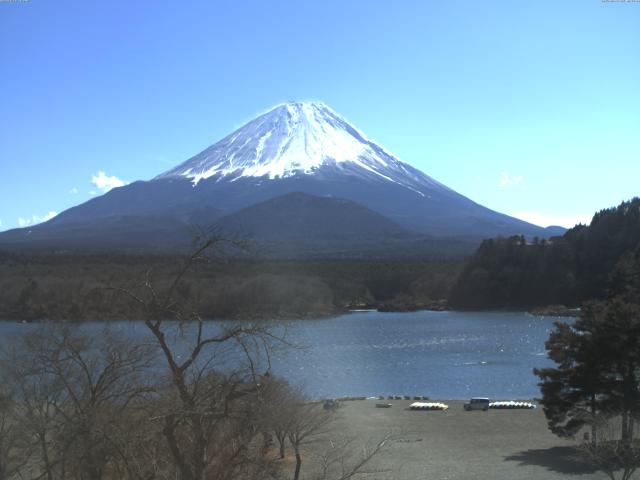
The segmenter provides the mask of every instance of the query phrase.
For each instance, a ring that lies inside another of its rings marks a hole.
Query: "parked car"
[[[489,405],[490,401],[489,398],[479,397],[471,398],[469,402],[465,402],[464,407],[465,411],[477,410],[481,410],[486,411],[489,409]]]
[[[323,409],[326,410],[331,411],[335,411],[339,407],[339,403],[338,400],[333,399],[329,399],[324,401],[323,405]]]

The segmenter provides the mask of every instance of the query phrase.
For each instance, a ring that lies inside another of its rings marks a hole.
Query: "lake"
[[[275,369],[295,383],[303,385],[313,396],[372,395],[426,395],[433,398],[462,399],[472,396],[487,396],[493,398],[532,398],[540,395],[532,368],[552,365],[546,357],[544,344],[556,318],[532,316],[526,313],[442,312],[421,311],[408,313],[381,313],[377,312],[355,313],[328,320],[297,323],[291,333],[300,342],[312,346],[306,350],[289,352],[284,358],[276,358]]]
[[[406,313],[357,312],[327,319],[288,322],[288,339],[303,347],[277,352],[272,360],[273,371],[300,386],[312,397],[321,398],[342,396],[421,395],[443,399],[464,399],[473,396],[485,396],[496,399],[528,399],[540,396],[532,368],[553,365],[546,357],[544,344],[556,318],[509,312],[441,312],[421,311]],[[146,336],[144,324],[133,322],[110,322],[113,328],[134,336]],[[5,342],[11,333],[33,328],[34,324],[0,323],[0,331]],[[97,331],[105,326],[104,322],[87,322],[80,328]]]

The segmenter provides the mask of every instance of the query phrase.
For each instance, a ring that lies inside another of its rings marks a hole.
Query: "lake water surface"
[[[540,396],[536,378],[532,372],[533,368],[551,365],[545,354],[544,344],[556,318],[532,316],[524,313],[504,313],[438,312],[422,311],[409,313],[356,313],[328,320],[304,322],[295,325],[292,334],[299,341],[310,346],[308,350],[290,352],[276,361],[275,369],[296,383],[301,384],[314,396],[366,395],[427,395],[433,398],[462,399],[472,396],[487,396],[493,398],[531,398]]]
[[[421,311],[405,313],[357,312],[329,319],[293,321],[288,324],[288,339],[303,347],[275,353],[273,360],[273,371],[300,386],[314,398],[345,396],[402,395],[422,395],[444,399],[462,399],[474,396],[486,396],[497,399],[528,398],[539,397],[537,379],[532,372],[532,368],[552,365],[545,355],[544,344],[556,318],[533,316],[525,313],[485,312],[439,312]],[[110,322],[111,327],[136,337],[146,335],[144,324],[134,322]],[[0,323],[2,338],[11,339],[11,333],[35,327],[11,322]],[[105,326],[104,322],[87,322],[80,328],[97,331]]]

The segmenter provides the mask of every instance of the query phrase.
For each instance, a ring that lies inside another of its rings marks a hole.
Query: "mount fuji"
[[[307,245],[305,252],[349,254],[391,245],[395,251],[411,244],[411,250],[440,242],[451,243],[451,238],[474,245],[482,238],[518,234],[543,237],[561,233],[560,229],[545,229],[486,208],[447,187],[386,151],[324,104],[316,102],[292,102],[277,106],[186,161],[148,181],[138,181],[118,188],[65,211],[46,223],[0,234],[0,248],[81,250],[88,249],[164,251],[186,248],[190,225],[218,224],[221,228],[254,236],[258,241],[268,239],[271,246],[279,245],[284,251],[302,243]],[[311,228],[319,222],[323,229]]]
[[[326,178],[344,176],[371,181],[395,183],[424,197],[429,189],[448,189],[409,165],[399,160],[369,139],[323,103],[302,102],[281,105],[244,126],[232,134],[180,165],[155,178],[189,177],[195,186],[202,180],[213,177],[217,180],[235,181],[242,178],[265,178],[271,180],[307,175]]]

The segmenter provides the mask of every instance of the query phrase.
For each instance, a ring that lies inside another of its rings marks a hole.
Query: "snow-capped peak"
[[[201,180],[217,176],[218,181],[224,178],[232,181],[244,177],[265,177],[271,179],[283,178],[303,174],[313,174],[325,167],[341,170],[351,175],[361,174],[398,183],[423,195],[420,186],[427,184],[431,187],[442,185],[396,158],[374,143],[326,105],[319,102],[290,102],[276,107],[246,124],[230,135],[178,166],[156,177],[161,178],[181,176],[190,178],[196,186]]]

